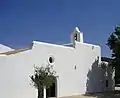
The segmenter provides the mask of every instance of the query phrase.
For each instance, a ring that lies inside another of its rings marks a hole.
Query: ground
[[[76,96],[62,97],[63,98],[120,98],[120,90],[116,90],[112,92],[98,93],[94,94],[80,95]]]

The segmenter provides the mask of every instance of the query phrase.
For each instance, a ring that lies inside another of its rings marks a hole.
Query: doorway
[[[58,79],[54,78],[54,82],[53,82],[51,87],[47,89],[46,90],[46,96],[47,98],[52,97],[57,97],[57,80]]]

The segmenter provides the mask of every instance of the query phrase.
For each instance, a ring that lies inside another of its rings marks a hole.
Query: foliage
[[[116,26],[114,32],[109,36],[107,44],[111,51],[111,57],[113,58],[113,62],[112,60],[111,64],[115,69],[115,82],[118,83],[120,82],[120,26]]]
[[[111,51],[111,57],[114,59],[112,63],[114,67],[120,65],[120,26],[116,26],[115,29],[115,31],[109,36],[107,44]]]
[[[51,65],[46,65],[48,66],[43,67],[45,66],[37,67],[39,66],[34,66],[34,70],[35,68],[34,73],[32,76],[30,76],[33,86],[38,89],[38,98],[41,98],[41,95],[43,97],[42,93],[43,95],[43,87],[46,87],[46,89],[50,87],[51,85],[52,87],[52,84],[55,80],[55,76],[56,72],[53,70],[53,66]]]

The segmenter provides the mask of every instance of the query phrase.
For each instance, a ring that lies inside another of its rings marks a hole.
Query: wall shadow
[[[103,81],[104,82],[103,80],[105,79],[103,79],[105,75],[105,71],[103,70],[102,69],[100,65],[99,64],[99,58],[98,58],[92,63],[91,68],[88,72],[87,75],[86,89],[86,93],[101,92],[103,91],[104,87],[103,83],[104,85]]]
[[[86,92],[85,96],[90,96],[98,98],[120,98],[120,91],[107,91],[107,92],[105,91],[106,85],[106,70],[107,70],[105,66],[101,64],[99,64],[99,58],[97,58],[92,64],[90,69],[87,74],[86,90]],[[111,72],[107,72],[108,74],[112,74],[113,72],[112,70]]]

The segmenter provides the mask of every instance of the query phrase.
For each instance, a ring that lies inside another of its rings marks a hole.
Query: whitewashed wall
[[[30,50],[16,54],[5,56],[0,56],[0,78],[0,98],[37,98],[37,91],[30,84],[30,80],[29,75],[32,75],[34,68],[34,64],[38,66],[40,66],[46,64],[50,56],[53,56],[55,60],[54,61],[54,68],[57,72],[58,78],[57,77],[58,83],[58,88],[57,92],[59,97],[62,96],[67,96],[79,94],[82,94],[86,92],[98,92],[103,91],[102,85],[103,85],[100,81],[101,77],[101,73],[98,64],[101,60],[101,50],[99,46],[87,44],[85,43],[75,42],[75,48],[58,45],[51,44],[39,42],[34,41],[34,42],[32,50]],[[76,65],[76,69],[74,69],[75,67]]]
[[[13,53],[13,55],[5,56],[0,57],[0,66],[1,64],[0,73],[0,98],[37,98],[36,90],[33,88],[31,88],[30,84],[29,75],[31,74],[33,67],[33,63],[31,61],[31,55],[30,51],[28,51],[14,55]]]

